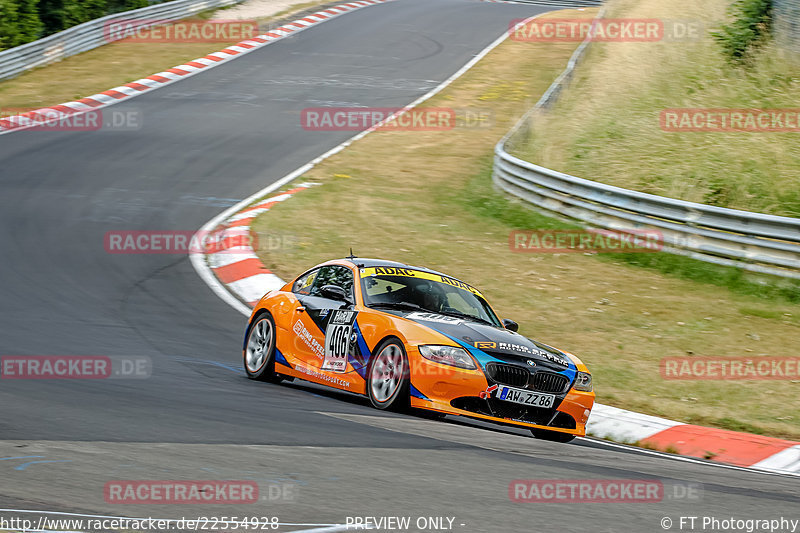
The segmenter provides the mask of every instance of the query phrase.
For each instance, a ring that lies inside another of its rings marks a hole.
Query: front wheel
[[[396,339],[389,339],[380,345],[376,351],[377,355],[371,359],[368,370],[367,394],[373,406],[382,410],[390,409],[397,410],[405,410],[409,404],[409,367],[407,355],[401,342]]]
[[[275,359],[274,355],[275,351],[276,331],[274,321],[269,313],[263,313],[257,317],[249,327],[243,357],[244,366],[248,377],[252,379],[274,382],[278,382],[282,379],[274,373]]]
[[[544,430],[536,428],[531,428],[530,430],[533,436],[538,439],[543,440],[562,443],[567,443],[571,441],[575,438],[575,435],[559,432]]]

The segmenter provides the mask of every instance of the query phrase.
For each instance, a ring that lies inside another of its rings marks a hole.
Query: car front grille
[[[567,377],[562,375],[549,372],[539,371],[532,375],[531,379],[529,381],[529,387],[536,391],[541,392],[560,394],[560,393],[564,392],[569,384],[569,381]]]
[[[518,366],[499,363],[487,363],[486,368],[488,376],[495,382],[506,385],[516,387],[526,387],[530,374],[527,369]]]
[[[531,373],[528,369],[520,366],[501,363],[495,363],[494,362],[486,364],[486,373],[490,379],[499,384],[522,388],[526,388],[540,392],[558,394],[565,392],[569,385],[569,379],[564,375],[542,370]]]

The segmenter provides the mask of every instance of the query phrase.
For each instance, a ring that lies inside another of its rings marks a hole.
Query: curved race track
[[[224,209],[350,137],[351,133],[308,133],[297,124],[300,109],[332,104],[387,107],[407,104],[446,79],[505,30],[511,20],[544,11],[541,7],[458,0],[399,0],[342,16],[221,66],[111,108],[142,112],[143,128],[127,132],[53,133],[21,132],[0,136],[0,277],[1,355],[143,355],[153,360],[153,377],[144,380],[0,381],[0,507],[138,516],[279,516],[283,523],[337,524],[354,515],[450,516],[457,531],[638,532],[661,531],[661,518],[684,515],[750,518],[797,517],[798,479],[680,460],[582,439],[569,446],[540,442],[515,432],[380,413],[353,397],[304,384],[272,385],[248,381],[238,367],[244,318],[217,298],[197,276],[185,255],[109,255],[103,249],[103,235],[109,230],[193,230]],[[294,491],[288,498],[237,506],[110,505],[103,500],[104,483],[119,479],[255,479],[266,495],[269,484],[282,484]],[[662,479],[667,487],[698,483],[703,489],[695,498],[650,503],[580,504],[520,504],[509,501],[508,488],[511,479]]]

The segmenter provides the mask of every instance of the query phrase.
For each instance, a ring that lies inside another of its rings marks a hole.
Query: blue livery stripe
[[[409,383],[410,390],[409,391],[410,395],[413,397],[424,400],[431,401],[431,400],[422,393],[415,387],[414,388],[413,384]]]
[[[356,334],[357,338],[357,343],[362,354],[364,354],[365,358],[363,365],[352,357],[349,358],[352,366],[362,378],[366,379],[367,368],[371,356],[371,352],[364,338],[356,319],[353,325],[353,330]]]
[[[275,362],[281,364],[290,368],[293,368],[283,355],[280,350],[279,351],[276,346],[275,351]]]

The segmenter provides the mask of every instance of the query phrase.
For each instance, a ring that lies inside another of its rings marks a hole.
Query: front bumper
[[[411,407],[436,411],[522,427],[544,429],[581,436],[585,435],[587,421],[594,403],[594,392],[583,392],[570,389],[565,395],[557,395],[558,400],[555,408],[548,409],[534,408],[493,398],[482,398],[490,382],[481,369],[466,370],[435,363],[420,356],[415,358],[411,370]]]

